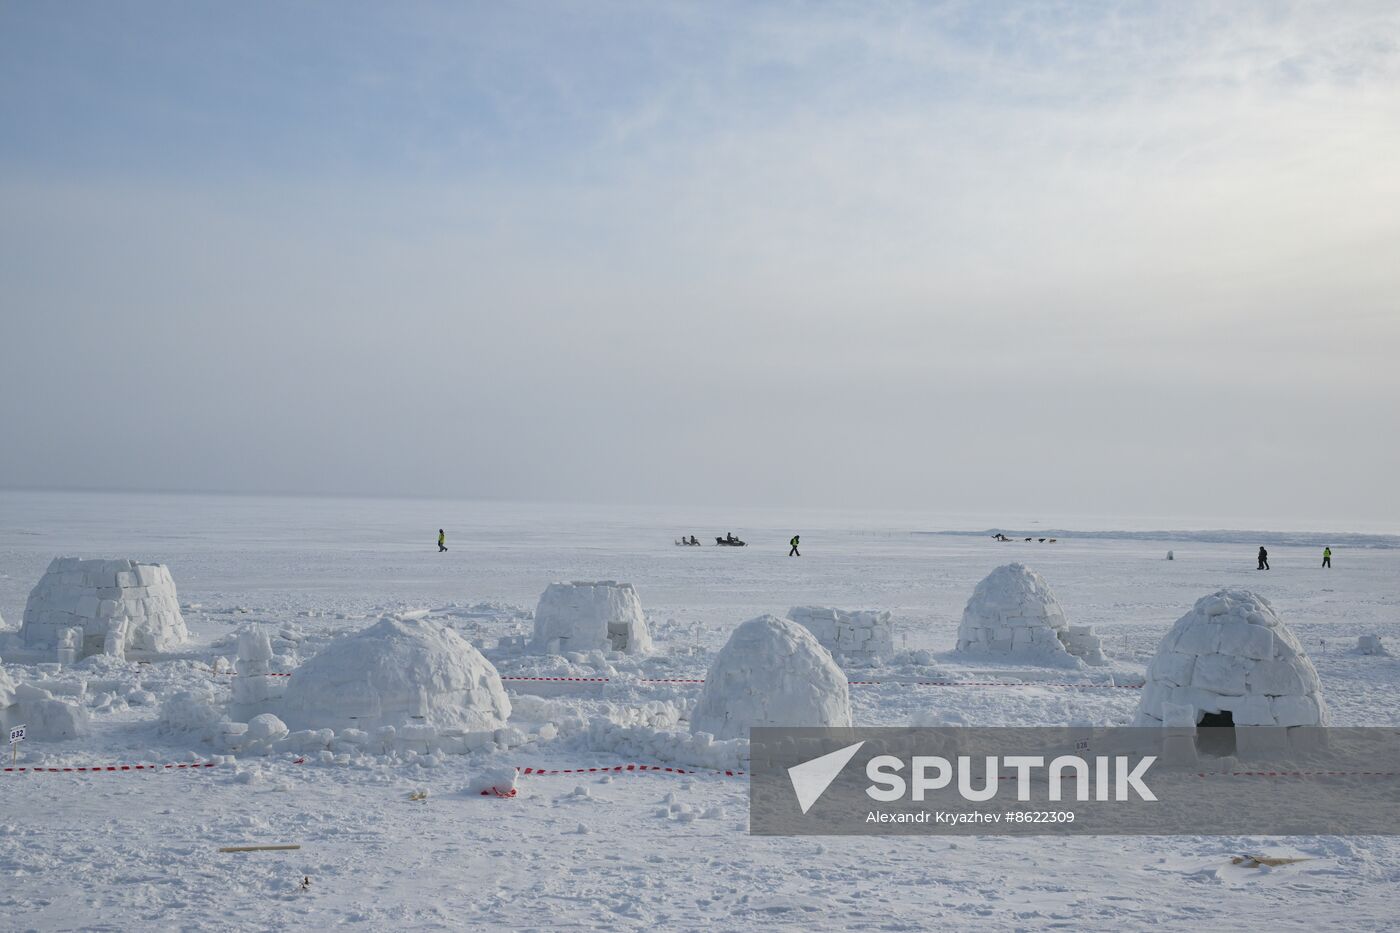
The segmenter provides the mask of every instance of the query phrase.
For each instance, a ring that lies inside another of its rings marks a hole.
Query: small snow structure
[[[1385,648],[1379,635],[1372,634],[1359,636],[1355,650],[1357,654],[1369,656],[1388,656],[1389,652]]]
[[[431,620],[389,616],[359,632],[339,639],[303,664],[290,677],[280,704],[280,717],[291,730],[352,729],[369,732],[385,728],[410,732],[426,742],[440,735],[488,732],[504,727],[512,708],[495,667],[454,630]]]
[[[801,625],[812,633],[819,643],[835,657],[857,660],[882,660],[893,654],[891,613],[879,611],[848,611],[835,608],[803,606],[790,609],[786,618]]]
[[[232,683],[232,702],[238,716],[254,716],[267,710],[269,704],[281,698],[285,678],[272,676],[270,663],[274,656],[270,637],[265,627],[260,625],[248,625],[237,632],[237,674]]]
[[[1320,726],[1328,723],[1318,675],[1297,638],[1286,628],[1267,600],[1247,591],[1226,589],[1203,598],[1167,632],[1148,668],[1148,681],[1143,691],[1135,725],[1156,726],[1164,723],[1164,711],[1172,712],[1174,707],[1191,707],[1194,723],[1205,726]]]
[[[42,578],[29,595],[20,631],[23,645],[58,649],[69,644],[67,629],[77,629],[80,634],[76,650],[78,658],[105,653],[123,656],[127,650],[166,651],[174,649],[185,643],[189,636],[180,610],[175,585],[166,565],[144,564],[129,560],[83,560],[64,556],[53,560]]]
[[[89,714],[83,706],[81,692],[76,698],[76,703],[56,696],[47,689],[31,683],[15,683],[0,663],[0,728],[8,729],[25,724],[28,740],[57,740],[85,736],[89,730]]]
[[[551,583],[541,595],[534,617],[533,651],[552,654],[598,650],[645,655],[651,651],[649,631],[637,593],[631,584],[612,581],[588,582],[576,581],[569,583]]]
[[[512,798],[517,796],[518,772],[514,767],[504,766],[486,770],[475,776],[471,782],[462,791],[469,796],[479,796],[495,798]]]
[[[747,738],[750,727],[849,727],[852,723],[847,677],[807,628],[767,614],[744,623],[737,628],[711,664],[697,704],[690,718],[692,732],[707,732],[719,739]]]
[[[957,652],[994,655],[1031,660],[1072,657],[1094,666],[1106,663],[1099,638],[1089,626],[1069,626],[1059,603],[1041,575],[1019,563],[1012,563],[996,569],[979,583],[965,608],[958,632]]]

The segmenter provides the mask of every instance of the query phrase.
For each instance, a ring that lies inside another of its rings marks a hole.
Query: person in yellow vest
[[[445,531],[439,528],[438,543],[439,553],[444,552],[448,550],[445,544]]]
[[[791,548],[788,556],[801,556],[798,550],[798,546],[800,541],[800,535],[794,535],[790,541]]]
[[[1324,547],[1322,566],[1327,569],[1331,569],[1331,553],[1330,546]]]

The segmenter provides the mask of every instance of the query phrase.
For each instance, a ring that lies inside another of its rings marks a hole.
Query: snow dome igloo
[[[1248,591],[1224,589],[1198,600],[1164,637],[1148,669],[1148,677],[1134,725],[1159,726],[1174,708],[1190,707],[1199,725],[1292,726],[1326,726],[1327,716],[1318,675],[1295,635],[1284,625],[1267,600]]]
[[[503,728],[512,708],[495,667],[455,631],[431,620],[385,617],[370,627],[336,641],[303,664],[290,677],[280,705],[280,717],[291,729],[357,729],[367,731],[386,726],[430,726],[442,731],[481,732]]]
[[[541,596],[534,617],[533,646],[535,650],[553,654],[590,650],[617,651],[629,654],[645,654],[651,651],[649,632],[637,593],[631,584],[612,581],[587,582],[576,581],[569,583],[551,583]]]
[[[71,557],[55,558],[29,596],[20,630],[21,642],[30,647],[58,647],[64,643],[67,629],[79,629],[79,657],[107,651],[109,634],[122,650],[167,651],[186,643],[188,634],[180,609],[173,578],[165,565],[140,563],[130,560],[83,560]]]
[[[749,727],[770,726],[809,727],[849,727],[852,723],[847,677],[807,628],[767,614],[741,624],[718,653],[710,669],[690,721],[693,732],[708,732],[719,739],[747,738]]]
[[[1100,641],[1089,626],[1070,626],[1058,602],[1042,575],[1019,563],[1012,563],[995,569],[978,584],[965,608],[958,632],[957,652],[1011,656],[1033,659],[1071,656],[1094,665],[1105,663]]]

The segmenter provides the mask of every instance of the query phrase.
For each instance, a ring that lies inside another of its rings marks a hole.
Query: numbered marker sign
[[[14,745],[22,741],[26,738],[26,733],[27,725],[20,725],[9,730],[9,744]]]

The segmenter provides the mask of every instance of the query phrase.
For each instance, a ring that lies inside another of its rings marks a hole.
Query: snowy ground
[[[0,493],[0,616],[17,629],[27,594],[53,556],[132,557],[170,565],[195,641],[183,656],[115,666],[90,660],[58,677],[86,680],[94,734],[78,741],[22,744],[21,766],[207,761],[222,751],[190,734],[160,730],[158,706],[178,691],[207,687],[226,696],[229,678],[209,674],[240,624],[265,621],[278,633],[278,663],[290,669],[341,631],[364,626],[387,610],[426,609],[484,647],[504,676],[613,676],[608,684],[511,683],[516,695],[522,746],[473,756],[391,757],[272,754],[181,773],[0,775],[0,918],[19,929],[320,927],[357,922],[367,929],[493,926],[514,928],[828,926],[913,930],[941,925],[1210,928],[1390,928],[1400,904],[1400,840],[1385,838],[758,838],[747,835],[744,781],[715,775],[528,776],[512,801],[467,796],[461,789],[493,765],[571,768],[629,763],[689,765],[684,750],[643,741],[694,702],[694,685],[639,683],[639,678],[699,678],[734,624],[799,604],[892,610],[902,655],[894,669],[849,669],[852,680],[1138,681],[1159,637],[1199,597],[1225,584],[1257,588],[1304,641],[1320,673],[1335,723],[1400,726],[1400,659],[1349,654],[1359,634],[1378,634],[1400,649],[1400,548],[1335,547],[1335,570],[1319,569],[1320,544],[1285,545],[1283,536],[1209,541],[1061,537],[1055,545],[914,532],[994,524],[904,516],[648,511],[421,502]],[[979,578],[1013,558],[1044,574],[1072,622],[1094,624],[1114,665],[1091,672],[965,663],[949,655],[961,609]],[[1046,687],[883,687],[851,688],[858,725],[1128,723],[1138,701],[1135,690]],[[572,663],[495,650],[497,638],[529,631],[529,614],[547,582],[612,578],[637,585],[658,649],[651,660]],[[1276,870],[1232,867],[1230,855],[1257,850],[1312,859]],[[43,659],[5,650],[4,664],[17,681],[44,678]],[[683,532],[707,541],[730,530],[753,545],[743,549],[673,547]],[[299,851],[219,855],[221,845],[299,843]],[[1258,543],[1270,545],[1272,572],[1252,569]],[[785,540],[801,531],[803,558],[787,559]],[[434,548],[437,527],[448,529],[448,554]],[[562,724],[557,738],[538,737],[544,721]],[[579,728],[589,718],[634,728]]]

